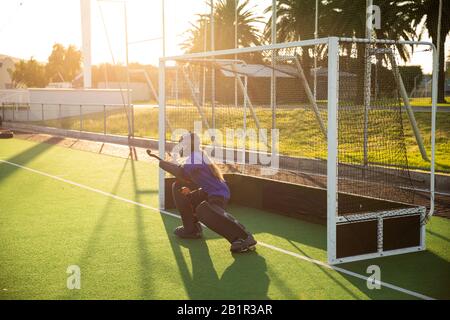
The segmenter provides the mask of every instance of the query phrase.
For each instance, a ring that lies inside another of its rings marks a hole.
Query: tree
[[[366,38],[366,0],[319,0],[319,20],[318,33],[319,37],[328,36]],[[316,0],[277,0],[277,37],[279,41],[292,41],[310,39],[314,38],[315,24],[315,6]],[[402,39],[409,40],[416,38],[416,31],[411,24],[410,18],[404,14],[404,1],[386,0],[378,0],[373,3],[379,6],[383,15],[381,21],[381,28],[375,31],[377,38],[382,38],[396,40]],[[360,45],[354,48],[349,45],[346,50],[354,50],[356,54],[357,65],[363,66],[365,62],[364,46]],[[302,62],[305,68],[311,68],[313,50],[305,50],[302,55]],[[405,45],[397,45],[397,51],[403,60],[409,60],[410,53]],[[363,86],[364,76],[364,68],[357,68],[359,86]],[[270,37],[272,20],[270,19],[265,31],[266,38]],[[362,103],[363,97],[363,90],[358,90],[357,100]],[[271,6],[266,9],[267,14],[273,10]]]
[[[315,27],[315,8],[316,0],[278,0],[276,5],[277,15],[277,42],[289,42],[310,39],[314,39]],[[312,67],[312,52],[309,50],[305,50],[301,57],[301,61],[304,68],[308,69]],[[272,32],[272,23],[273,15],[271,15],[264,31],[264,36],[267,41],[271,38]],[[320,16],[323,17],[327,15],[328,7],[321,6],[320,11]],[[319,24],[319,35],[326,34],[325,24]],[[265,14],[272,13],[273,9],[271,5],[265,9]],[[310,73],[306,71],[306,77],[311,78]]]
[[[446,78],[450,78],[450,52],[447,58],[446,65]]]
[[[76,49],[76,47],[72,45],[68,45],[67,50],[63,45],[59,44],[54,44],[52,52],[48,59],[48,63],[46,67],[47,75],[50,81],[59,82],[72,82],[79,73],[81,69],[81,61],[82,55],[80,51]]]
[[[261,34],[257,26],[258,23],[262,23],[262,17],[256,15],[249,6],[249,0],[219,0],[215,5],[214,12],[215,34],[215,50],[231,49],[235,47],[235,12],[237,4],[238,47],[246,47],[254,45],[260,45],[261,41]],[[205,15],[198,15],[197,21],[192,24],[192,28],[187,31],[188,35],[188,39],[182,44],[182,48],[190,53],[207,51],[211,51],[211,28],[210,17]]]
[[[413,22],[413,27],[420,28],[426,28],[432,40],[433,44],[437,47],[438,35],[438,30],[439,0],[410,0],[407,7],[406,13]],[[443,6],[441,24],[441,31],[440,38],[441,40],[439,53],[439,67],[438,90],[438,103],[445,103],[445,44],[446,38],[450,31],[450,1],[446,0],[443,0]]]
[[[277,38],[279,42],[289,42],[310,39],[314,39],[315,25],[315,4],[316,0],[278,0],[276,5],[277,15]],[[269,40],[271,37],[272,16],[271,15],[264,31],[265,39]],[[272,5],[266,8],[265,13],[272,13]],[[321,6],[321,16],[326,15]],[[320,33],[324,32],[323,25],[318,26],[322,29]]]
[[[48,80],[46,76],[45,66],[39,63],[32,57],[28,61],[22,60],[15,64],[15,69],[11,73],[12,80],[15,86],[19,86],[34,87],[40,88],[44,87],[48,84]]]

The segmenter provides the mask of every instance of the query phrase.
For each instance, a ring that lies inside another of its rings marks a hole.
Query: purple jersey
[[[210,196],[219,196],[229,200],[230,196],[230,191],[226,183],[217,178],[213,173],[207,162],[205,160],[203,156],[202,152],[193,152],[188,158],[183,166],[184,174]]]

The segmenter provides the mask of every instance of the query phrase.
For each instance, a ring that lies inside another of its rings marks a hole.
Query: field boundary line
[[[99,194],[124,202],[151,210],[156,211],[175,218],[180,219],[179,215],[151,206],[128,199],[91,187],[41,171],[24,166],[5,160],[0,159],[0,163],[7,164],[19,168],[62,182]],[[309,262],[319,266],[327,268],[343,274],[357,278],[365,281],[369,281],[369,277],[360,274],[340,267],[333,266],[321,261],[313,259],[297,253],[290,251],[262,242],[258,241],[258,244],[263,247],[291,256],[301,260]],[[424,300],[435,300],[435,299],[417,292],[400,287],[386,282],[375,280],[374,283],[393,290]]]

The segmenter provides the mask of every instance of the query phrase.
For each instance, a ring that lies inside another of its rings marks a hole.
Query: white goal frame
[[[336,259],[336,234],[337,224],[344,222],[337,217],[338,193],[338,123],[337,119],[339,98],[339,42],[377,43],[409,45],[424,45],[429,46],[433,54],[432,101],[431,146],[430,181],[430,209],[427,214],[425,207],[417,207],[406,213],[411,215],[432,216],[434,212],[435,184],[435,143],[437,100],[438,60],[436,47],[431,43],[422,41],[411,41],[375,40],[348,38],[330,37],[285,43],[225,50],[188,54],[184,55],[160,58],[159,65],[159,155],[166,155],[166,127],[167,123],[166,114],[166,96],[165,92],[166,74],[166,64],[170,61],[197,59],[211,59],[226,55],[234,55],[261,51],[310,46],[328,45],[328,101],[327,105],[328,113],[327,141],[328,145],[327,174],[327,255],[329,264],[336,264],[379,257],[426,250],[425,237],[425,225],[421,225],[421,235],[420,246],[387,251],[381,249],[374,253]],[[165,210],[165,172],[160,169],[159,174],[159,206],[161,210]],[[376,219],[382,227],[382,218],[397,214],[393,211],[379,213],[363,218]]]

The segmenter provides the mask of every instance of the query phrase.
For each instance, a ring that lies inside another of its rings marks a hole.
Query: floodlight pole
[[[162,9],[162,56],[165,57],[166,55],[166,39],[165,22],[165,0],[163,0],[161,1]]]
[[[128,110],[127,109],[128,117],[131,116],[131,122],[129,119],[129,136],[134,136],[134,113],[131,109],[130,92],[130,81],[129,60],[129,56],[128,37],[128,33],[127,12],[127,6],[125,1],[123,2],[124,10],[124,14],[125,34],[125,38],[126,60],[126,66],[127,88],[127,100]]]
[[[82,35],[82,42],[83,64],[83,88],[92,88],[92,78],[91,55],[91,9],[90,0],[80,0],[81,17]]]

